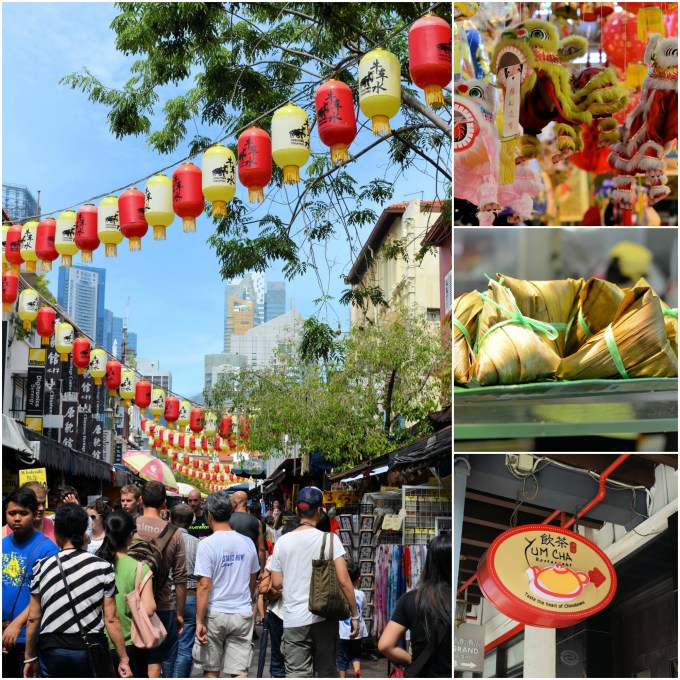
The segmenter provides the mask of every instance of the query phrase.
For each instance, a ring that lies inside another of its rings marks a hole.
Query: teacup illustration
[[[584,588],[590,581],[589,575],[585,572],[575,571],[558,563],[553,566],[542,569],[536,566],[527,568],[526,572],[529,578],[529,588],[537,595],[545,599],[557,602],[567,602],[573,600],[581,594]]]

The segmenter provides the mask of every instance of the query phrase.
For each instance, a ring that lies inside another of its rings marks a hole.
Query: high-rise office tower
[[[247,330],[264,322],[265,310],[265,298],[264,273],[250,272],[239,282],[225,284],[224,352],[230,352],[231,338],[233,334],[241,335]]]
[[[286,282],[272,281],[267,283],[264,307],[264,323],[268,322],[286,313]]]
[[[105,269],[75,265],[71,267],[60,267],[58,281],[58,303],[83,331],[99,345],[103,347],[105,331],[105,287],[106,273]]]

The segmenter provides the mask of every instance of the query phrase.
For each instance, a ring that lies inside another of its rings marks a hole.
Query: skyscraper
[[[286,313],[286,286],[285,282],[272,281],[267,283],[267,287],[265,296],[264,311],[264,323],[268,322]]]
[[[103,347],[105,330],[105,287],[106,273],[104,269],[74,265],[69,267],[59,267],[58,289],[58,303],[83,331],[99,345]]]
[[[235,333],[240,334],[253,327],[263,323],[265,314],[265,300],[264,273],[250,272],[240,282],[225,284],[225,291],[224,352],[230,352],[231,335]],[[252,315],[252,320],[246,319],[248,315]]]
[[[11,184],[2,184],[2,205],[11,219],[15,223],[22,222],[27,218],[37,215],[37,202],[27,187]]]

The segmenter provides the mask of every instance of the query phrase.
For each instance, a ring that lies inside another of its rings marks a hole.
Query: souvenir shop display
[[[677,224],[677,168],[678,2],[507,3],[454,3],[453,51],[454,173],[454,221],[460,225],[485,226],[515,224],[578,225],[582,226]]]

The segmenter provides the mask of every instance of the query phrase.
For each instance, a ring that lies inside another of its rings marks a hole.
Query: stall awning
[[[287,475],[293,470],[296,460],[292,458],[288,458],[281,463],[269,477],[266,478],[262,481],[263,493],[271,493],[284,481]],[[298,463],[298,468],[301,466]]]
[[[390,470],[411,467],[426,467],[435,464],[438,459],[446,456],[451,457],[452,444],[451,425],[431,435],[390,453]]]
[[[389,461],[390,454],[385,454],[369,461],[365,461],[347,470],[328,476],[331,483],[337,482],[342,480],[349,481],[345,478],[358,478],[368,471],[375,472],[376,469],[386,465]]]
[[[7,447],[12,449],[21,453],[32,454],[32,450],[30,446],[29,442],[24,434],[24,428],[13,419],[4,414],[2,415],[2,443],[3,447]]]

